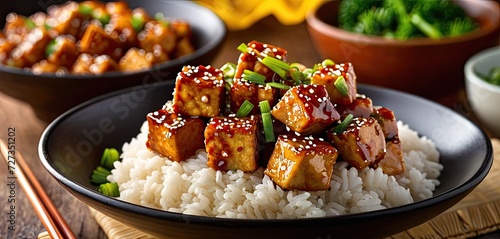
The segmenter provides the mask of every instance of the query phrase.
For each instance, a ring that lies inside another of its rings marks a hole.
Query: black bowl
[[[166,17],[172,18],[185,19],[191,24],[193,32],[193,43],[197,50],[191,54],[155,65],[149,69],[132,73],[112,72],[96,76],[67,75],[59,77],[52,74],[46,74],[36,75],[23,69],[10,67],[0,64],[0,91],[30,104],[39,118],[49,122],[72,107],[89,99],[105,93],[137,85],[173,79],[184,65],[208,65],[219,51],[226,35],[226,26],[214,13],[207,8],[190,1],[134,0],[125,0],[131,8],[143,7],[152,15],[161,11]],[[46,12],[48,6],[65,2],[64,0],[54,1],[22,0],[18,1],[1,1],[0,6],[0,26],[4,26],[6,14],[13,12],[27,16],[40,11]]]
[[[101,154],[106,147],[121,148],[122,144],[138,134],[146,114],[159,108],[172,97],[173,83],[164,82],[151,85],[135,87],[102,96],[83,103],[62,115],[50,124],[44,132],[39,143],[39,155],[44,166],[59,182],[66,190],[85,203],[108,216],[132,227],[160,238],[293,238],[364,238],[385,237],[414,227],[440,214],[455,204],[473,190],[486,176],[493,162],[492,145],[486,134],[470,121],[449,109],[419,97],[392,90],[364,85],[359,85],[359,91],[372,98],[375,104],[387,106],[395,111],[398,118],[420,133],[434,141],[440,153],[444,170],[439,178],[441,182],[432,198],[403,206],[371,212],[321,218],[274,220],[254,220],[211,218],[199,216],[186,215],[157,210],[121,201],[98,193],[95,186],[90,183],[89,177],[93,169],[99,164]]]

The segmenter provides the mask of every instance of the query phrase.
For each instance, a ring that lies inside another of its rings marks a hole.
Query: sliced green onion
[[[309,68],[306,69],[302,72],[306,80],[310,80],[315,71],[313,69]]]
[[[290,65],[287,63],[274,57],[266,56],[261,61],[262,63],[268,67],[277,74],[283,79],[285,79],[286,75],[286,74],[290,69]]]
[[[93,172],[91,176],[91,182],[96,184],[100,184],[107,183],[108,181],[106,177],[112,173],[107,169],[101,166],[98,166],[97,168],[93,170]]]
[[[242,104],[238,110],[236,114],[236,117],[245,117],[253,110],[254,106],[252,103],[247,100],[245,100]]]
[[[291,88],[292,87],[281,83],[275,82],[270,82],[266,84],[269,85],[271,87],[279,89],[285,89],[287,90]]]
[[[220,68],[223,72],[224,78],[234,78],[234,76],[236,72],[236,64],[230,62],[227,62]]]
[[[94,9],[89,6],[90,5],[84,4],[80,4],[78,8],[78,10],[82,15],[87,16],[91,14],[93,10]]]
[[[344,96],[348,95],[348,86],[346,82],[344,77],[342,76],[338,76],[334,83],[335,86],[342,96]]]
[[[264,131],[265,138],[266,142],[271,142],[275,141],[274,129],[273,128],[272,118],[271,114],[267,112],[268,113],[262,113],[262,120]]]
[[[111,19],[111,15],[107,13],[100,11],[91,11],[93,12],[91,14],[93,18],[99,20],[102,24],[103,26],[107,24],[108,24]]]
[[[165,17],[163,13],[162,12],[158,12],[154,15],[154,19],[157,21],[165,21]]]
[[[114,169],[114,165],[113,164],[114,162],[119,160],[119,151],[114,148],[106,148],[103,153],[101,160],[101,166],[109,170]]]
[[[56,39],[54,39],[50,41],[47,45],[45,49],[45,56],[48,57],[55,52],[57,47],[57,43]]]
[[[144,17],[138,16],[132,16],[132,19],[131,17],[130,22],[136,33],[140,32],[143,29],[145,22],[143,18]]]
[[[241,51],[243,53],[248,53],[248,48],[246,44],[242,43],[237,47],[237,50]]]
[[[250,82],[263,85],[265,84],[266,77],[265,76],[255,72],[248,70],[244,70],[243,76],[243,80],[244,79]]]
[[[260,106],[261,113],[270,113],[271,109],[270,105],[268,100],[263,100],[265,101],[260,101],[259,104],[259,108]]]
[[[322,61],[321,65],[325,67],[327,66],[331,66],[335,65],[335,62],[333,60],[329,59],[326,59]]]
[[[25,23],[28,29],[31,30],[36,27],[36,26],[35,22],[31,19],[26,17],[25,19]]]
[[[291,78],[295,81],[296,85],[304,83],[306,79],[306,76],[302,73],[298,67],[294,66],[292,68],[291,66],[289,73]]]
[[[120,194],[118,184],[113,182],[109,182],[107,183],[101,184],[98,189],[98,191],[107,196],[116,197],[118,197]]]
[[[342,122],[333,129],[334,132],[337,133],[341,133],[345,131],[347,127],[353,119],[355,117],[351,114],[350,114],[346,116]]]

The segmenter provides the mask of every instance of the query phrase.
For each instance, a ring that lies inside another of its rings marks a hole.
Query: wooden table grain
[[[73,231],[77,238],[101,239],[106,237],[89,212],[88,207],[64,190],[46,171],[39,160],[37,149],[39,139],[48,122],[40,121],[33,112],[30,106],[1,92],[0,93],[0,138],[6,139],[9,129],[15,128],[15,143],[16,151],[21,152],[31,168]],[[309,66],[322,60],[316,53],[307,32],[305,24],[286,26],[281,25],[272,17],[267,17],[248,29],[243,31],[228,32],[227,37],[218,56],[208,63],[218,68],[228,61],[236,63],[239,52],[235,49],[239,44],[255,40],[283,47],[289,51],[289,62],[301,62]],[[6,163],[0,163],[0,238],[8,239],[13,238],[35,238],[44,228],[25,196],[20,186],[14,183],[9,185],[13,180],[8,178]],[[16,203],[10,203],[8,198],[14,198]]]

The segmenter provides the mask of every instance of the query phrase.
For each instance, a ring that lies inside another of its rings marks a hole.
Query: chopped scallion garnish
[[[270,113],[266,112],[267,113],[262,113],[262,120],[264,131],[265,138],[266,142],[271,142],[275,141],[274,130],[273,128],[272,117]]]
[[[329,59],[326,59],[322,61],[321,65],[325,67],[327,66],[331,66],[335,65],[335,62],[333,60]]]
[[[96,184],[100,184],[107,183],[108,181],[106,177],[112,173],[107,169],[101,166],[98,166],[93,172],[91,176],[91,182]]]
[[[54,39],[50,41],[47,45],[45,49],[45,56],[48,57],[54,53],[56,51],[57,43],[56,39]]]
[[[297,66],[293,66],[292,68],[291,66],[289,73],[291,78],[295,81],[296,85],[305,83],[306,77],[300,70]]]
[[[98,189],[98,191],[107,196],[116,197],[118,197],[120,194],[118,184],[114,182],[110,182],[102,184],[101,184]]]
[[[140,32],[143,29],[145,22],[143,17],[133,16],[132,17],[130,20],[130,22],[132,26],[136,33]]]
[[[246,44],[242,43],[236,48],[243,53],[248,53],[248,48]]]
[[[270,113],[271,109],[270,105],[268,100],[263,100],[265,101],[260,101],[259,104],[259,108],[260,106],[261,113]]]
[[[333,129],[334,132],[336,133],[340,133],[344,132],[347,127],[350,123],[354,117],[352,114],[350,114],[346,116],[342,122]]]
[[[236,64],[230,62],[226,62],[220,69],[224,72],[223,73],[224,78],[234,78],[234,76],[236,72]]]
[[[334,83],[335,86],[342,96],[344,96],[348,95],[348,86],[346,82],[344,77],[342,76],[338,76]]]
[[[245,100],[240,107],[236,114],[236,117],[245,117],[251,112],[254,107],[254,105],[250,102],[247,100]]]
[[[103,153],[101,160],[101,166],[109,170],[113,169],[114,167],[113,163],[119,160],[119,151],[114,148],[106,148]]]
[[[285,79],[287,71],[291,70],[289,64],[283,61],[273,57],[267,56],[261,60],[262,63],[268,67],[277,74],[283,79]]]
[[[266,84],[269,85],[271,87],[279,89],[286,89],[286,90],[291,88],[292,87],[281,83],[275,82],[270,82]]]
[[[263,85],[265,84],[266,77],[265,76],[255,72],[248,70],[244,70],[243,75],[243,79],[244,79],[250,82]]]

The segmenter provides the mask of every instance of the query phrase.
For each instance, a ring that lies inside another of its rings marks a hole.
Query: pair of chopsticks
[[[68,225],[42,187],[32,172],[19,151],[10,152],[4,141],[0,137],[0,152],[9,166],[14,166],[15,170],[16,180],[21,186],[38,216],[51,238],[72,239],[76,238]],[[15,162],[15,164],[9,163],[9,161]]]

